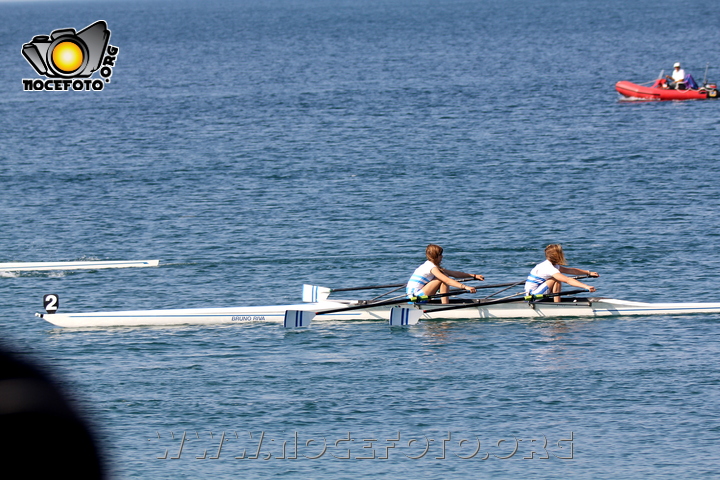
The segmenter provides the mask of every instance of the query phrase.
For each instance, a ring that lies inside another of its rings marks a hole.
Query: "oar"
[[[404,296],[383,301],[367,303],[317,312],[298,310],[286,310],[284,318],[284,328],[296,328],[309,326],[313,318],[317,315],[344,312],[375,307],[399,304],[409,302],[413,302],[426,301],[432,298],[437,298],[467,293],[467,290],[454,290],[447,293],[431,295],[423,295],[411,297]]]
[[[518,282],[510,284],[490,285],[478,287],[475,288],[481,288],[496,287],[494,286],[500,287],[507,286],[496,292],[486,296],[481,299],[484,300],[488,299],[512,287],[526,282],[526,279]],[[569,278],[578,279],[591,278],[591,275],[578,275]]]
[[[515,302],[519,300],[523,300],[531,302],[543,299],[564,295],[569,295],[587,292],[590,290],[582,289],[558,293],[527,295],[523,293],[501,299],[484,302],[482,301],[476,301],[472,303],[423,310],[419,309],[397,307],[392,309],[389,322],[390,326],[400,326],[413,325],[417,324],[422,315],[426,313],[433,313],[466,308],[481,307],[498,304]]]
[[[303,285],[302,302],[312,303],[326,300],[332,292],[354,291],[401,287],[405,286],[407,282],[406,283],[386,285],[379,285],[359,287],[343,288],[332,288],[306,284]],[[521,282],[477,286],[476,289],[487,288],[493,288],[509,286],[514,286],[525,282],[525,280],[519,281]],[[461,282],[475,280],[474,278],[470,277],[468,278],[456,279]]]
[[[316,302],[326,300],[332,292],[367,290],[400,287],[406,284],[377,285],[346,288],[331,288],[313,285],[305,284],[304,283],[302,296],[303,302]]]
[[[377,289],[401,287],[406,285],[406,283],[401,284],[381,285],[366,286],[345,288],[332,288],[306,284],[303,285],[302,301],[308,303],[312,303],[326,300],[332,292],[354,291],[363,290]],[[479,289],[510,287],[525,283],[525,279],[520,281],[507,283],[480,285],[474,288]],[[588,278],[589,275],[573,276],[572,278],[577,279]],[[476,280],[473,278],[457,279],[461,282]],[[485,298],[493,296],[494,294]]]

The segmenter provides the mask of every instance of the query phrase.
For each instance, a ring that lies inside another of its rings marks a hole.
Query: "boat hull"
[[[109,268],[126,268],[149,267],[157,267],[159,264],[159,260],[135,260],[133,261],[85,261],[63,262],[30,262],[0,263],[0,272],[42,271],[55,270],[104,269]]]
[[[689,89],[687,90],[678,90],[670,88],[665,88],[659,87],[660,83],[656,81],[653,86],[645,86],[626,81],[619,81],[615,86],[616,90],[624,97],[645,100],[696,100],[715,99],[719,97],[717,89],[709,88],[703,88],[696,90]]]
[[[105,312],[35,314],[55,325],[73,328],[96,327],[190,325],[246,323],[282,323],[287,309],[319,313],[313,321],[364,320],[389,320],[391,305],[322,315],[322,311],[346,307],[358,303],[354,301],[325,301],[292,305],[226,308],[156,310]],[[442,308],[439,304],[406,305],[406,308],[427,310],[420,319],[426,320],[453,319],[502,319],[523,318],[528,319],[574,317],[596,317],[642,315],[679,315],[705,313],[720,313],[720,303],[647,303],[601,298],[588,298],[558,303],[550,302],[529,303],[522,301],[485,306],[477,305],[466,308],[432,313],[433,308]]]

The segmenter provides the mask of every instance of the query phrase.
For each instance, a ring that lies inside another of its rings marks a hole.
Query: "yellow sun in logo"
[[[70,73],[75,71],[80,68],[83,62],[83,52],[77,44],[69,41],[65,41],[56,45],[52,53],[52,59],[53,63],[56,67],[64,72]]]

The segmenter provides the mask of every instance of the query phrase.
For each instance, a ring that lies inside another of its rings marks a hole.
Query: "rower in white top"
[[[443,248],[435,244],[431,244],[426,247],[426,255],[427,261],[417,268],[407,283],[406,290],[408,297],[427,296],[439,293],[444,294],[448,293],[451,286],[474,293],[477,291],[475,287],[466,285],[452,278],[468,278],[478,280],[485,280],[483,276],[479,274],[473,274],[445,269],[441,267],[443,255]],[[441,303],[449,303],[448,297],[444,296]]]
[[[597,272],[575,268],[566,267],[567,263],[561,245],[557,244],[550,244],[545,249],[545,254],[546,260],[540,263],[533,268],[525,283],[525,293],[531,295],[536,295],[549,293],[558,294],[562,292],[562,283],[566,283],[573,286],[583,288],[591,292],[596,292],[595,287],[586,284],[576,279],[568,277],[564,274],[575,275],[579,275],[591,277],[600,277]],[[560,302],[562,298],[558,295],[554,297],[554,302]]]

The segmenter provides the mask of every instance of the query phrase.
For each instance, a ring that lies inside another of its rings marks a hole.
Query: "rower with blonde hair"
[[[426,255],[427,261],[417,268],[407,283],[406,290],[407,295],[411,297],[423,295],[433,295],[439,292],[440,294],[448,293],[450,286],[470,291],[472,293],[476,293],[476,288],[471,286],[466,285],[450,277],[461,278],[471,278],[477,280],[485,280],[482,275],[449,270],[441,267],[443,252],[443,248],[435,244],[431,244],[426,247]],[[449,303],[448,297],[442,297],[442,303]]]
[[[591,292],[596,292],[595,287],[591,286],[565,275],[582,275],[592,277],[600,277],[597,272],[576,268],[566,267],[567,263],[561,245],[557,244],[550,244],[545,249],[545,254],[546,260],[535,266],[528,277],[525,284],[525,290],[526,294],[538,294],[553,293],[557,294],[561,293],[563,282],[573,286],[586,289]],[[560,302],[560,296],[554,296],[554,302]]]

